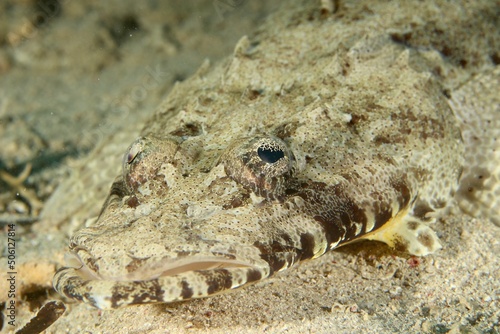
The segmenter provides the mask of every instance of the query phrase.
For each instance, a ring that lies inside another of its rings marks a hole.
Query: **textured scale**
[[[498,89],[498,70],[468,80],[447,99],[441,79],[430,70],[436,67],[452,68],[445,60],[394,42],[386,31],[377,33],[351,22],[347,18],[299,22],[291,18],[284,18],[254,39],[242,38],[231,57],[213,68],[206,62],[194,76],[176,87],[123,157],[123,174],[115,180],[109,196],[97,221],[72,236],[66,265],[54,276],[54,287],[63,295],[103,309],[143,303],[176,301],[209,296],[261,280],[304,260],[318,257],[332,249],[360,239],[378,240],[416,255],[425,255],[436,251],[442,246],[430,225],[457,202],[466,211],[476,215],[485,214],[498,223],[498,209],[488,204],[493,197],[498,204],[499,178],[498,139],[480,140],[487,155],[475,150],[470,138],[494,137],[500,132],[498,103],[491,98]],[[484,112],[473,125],[466,122],[476,114],[470,91],[482,102]],[[487,128],[486,135],[476,133],[477,123]],[[289,52],[295,45],[302,45],[300,53]],[[485,95],[481,85],[489,87]],[[332,33],[342,29],[343,35]]]

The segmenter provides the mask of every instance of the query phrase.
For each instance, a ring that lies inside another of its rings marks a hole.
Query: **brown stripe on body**
[[[412,197],[410,189],[408,186],[408,182],[406,178],[400,180],[398,180],[391,183],[391,185],[394,189],[395,190],[398,197],[397,199],[399,204],[401,209],[402,208],[407,207],[412,199],[411,197]]]
[[[153,279],[155,280],[146,281],[141,284],[142,289],[142,293],[138,295],[134,293],[134,298],[132,304],[140,304],[146,301],[152,302],[158,302],[162,301],[165,292],[162,288],[157,279]]]
[[[302,233],[300,237],[301,245],[301,249],[300,254],[299,256],[300,260],[304,260],[312,258],[315,254],[314,252],[316,244],[316,243],[315,239],[313,235],[309,233]]]
[[[189,283],[184,280],[181,282],[182,291],[181,289],[181,297],[185,300],[190,299],[193,295],[193,290],[190,286]]]
[[[304,200],[306,211],[320,224],[323,229],[327,245],[338,245],[352,241],[382,226],[390,220],[394,215],[392,202],[385,202],[380,199],[385,197],[375,193],[370,195],[373,199],[370,210],[375,220],[373,228],[367,231],[368,222],[366,200],[364,205],[359,204],[363,200],[356,198],[352,198],[346,190],[346,184],[338,184],[330,187],[321,182],[311,182],[301,184],[302,190],[288,194],[292,196],[299,196]],[[302,233],[300,237],[300,247],[296,247],[291,237],[285,234],[281,235],[271,242],[255,242],[254,246],[260,250],[261,258],[268,263],[272,273],[288,267],[301,260],[309,259],[315,256],[316,241],[313,235],[309,233]],[[400,210],[408,206],[410,202],[410,191],[404,178],[386,185],[394,192],[393,198],[399,205]]]
[[[247,279],[246,283],[250,283],[258,281],[262,279],[262,273],[258,270],[254,269],[250,269],[252,270],[247,271]]]
[[[374,212],[375,218],[374,226],[371,231],[373,231],[384,225],[387,221],[391,219],[393,215],[392,208],[388,203],[375,202],[373,205]]]
[[[329,187],[325,183],[314,182],[306,185],[297,195],[304,199],[307,207],[312,216],[323,228],[328,245],[342,244],[354,240],[363,235],[379,228],[389,221],[394,215],[392,202],[385,202],[380,199],[384,197],[375,193],[371,194],[372,202],[370,208],[374,216],[375,221],[374,226],[370,231],[367,231],[368,218],[366,211],[368,208],[359,204],[360,200],[356,198],[351,198],[349,194],[345,191],[345,185],[339,184]],[[406,178],[403,177],[395,181],[390,182],[389,187],[394,193],[395,200],[399,206],[399,211],[409,206],[411,201],[411,192],[407,184]]]
[[[231,272],[226,269],[217,269],[209,271],[199,271],[198,274],[204,278],[206,283],[208,287],[207,294],[210,295],[226,290],[230,289],[233,283],[233,276]]]
[[[365,210],[359,206],[345,194],[342,184],[331,187],[326,186],[326,184],[318,182],[307,184],[307,187],[297,195],[303,198],[314,219],[323,227],[326,239],[328,244],[346,242],[355,238],[357,229],[356,224],[362,224],[362,233],[365,230],[367,221]]]
[[[260,257],[269,264],[271,271],[270,275],[282,269],[287,268],[300,261],[310,259],[315,255],[314,250],[316,245],[316,241],[313,235],[309,233],[302,233],[300,236],[300,248],[294,247],[293,242],[289,235],[284,234],[280,236],[281,241],[273,240],[273,243],[264,243],[259,241],[253,244],[260,250]]]
[[[271,271],[270,275],[279,270],[285,267],[289,267],[293,263],[297,262],[297,258],[298,252],[296,248],[286,244],[293,242],[289,235],[281,235],[282,242],[274,240],[270,243],[266,243],[258,241],[253,244],[260,250],[260,255],[262,259],[268,263]]]
[[[122,301],[125,301],[125,304],[129,305],[155,302],[159,302],[163,301],[165,292],[157,279],[146,281],[139,281],[125,282],[122,284],[115,285],[112,290],[111,303],[111,308],[116,308],[123,305]],[[131,303],[129,297],[133,297]],[[89,296],[88,300],[92,300]]]
[[[406,178],[402,178],[396,181],[392,181],[390,185],[393,189],[394,193],[396,196],[396,201],[399,206],[399,212],[406,208],[410,205],[412,201],[412,197],[410,189],[407,184]],[[391,219],[397,212],[393,212],[392,208],[391,203],[378,202],[376,201],[373,206],[375,217],[375,223],[372,231],[376,230],[381,227]],[[371,232],[370,230],[365,232]]]
[[[281,241],[274,240],[271,244],[259,242],[254,243],[255,247],[259,248],[261,254],[261,258],[268,263],[271,270],[270,275],[282,269],[287,268],[300,261],[312,258],[315,254],[314,252],[316,244],[314,236],[309,233],[304,233],[300,235],[301,248],[292,247],[292,240],[289,235],[284,234],[280,236]]]

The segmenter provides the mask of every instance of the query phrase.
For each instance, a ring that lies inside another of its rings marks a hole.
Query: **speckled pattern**
[[[419,48],[391,31],[398,23],[398,17],[385,21],[383,29],[371,29],[380,23],[378,15],[364,17],[363,25],[355,23],[360,13],[346,7],[336,14],[322,13],[312,8],[299,9],[279,18],[255,36],[242,38],[231,57],[219,65],[203,64],[195,76],[176,86],[123,158],[123,174],[116,179],[102,212],[94,224],[77,232],[71,239],[68,266],[59,270],[54,279],[54,286],[62,294],[103,309],[152,302],[169,302],[209,296],[263,279],[300,261],[317,257],[334,248],[362,238],[381,241],[415,255],[431,254],[442,246],[429,225],[453,207],[463,167],[472,164],[488,169],[498,164],[483,164],[484,159],[463,160],[471,146],[462,134],[455,114],[469,94],[465,88],[454,95],[454,102],[448,103],[449,90],[457,81],[476,86],[478,80],[493,85],[482,100],[488,105],[493,101],[488,94],[498,90],[498,74],[486,65],[481,68],[489,79],[476,79],[475,73],[458,68],[453,59],[439,56],[432,48]],[[496,179],[486,178],[494,184],[486,189],[481,183],[478,189],[488,195],[497,190]],[[497,122],[496,109],[487,107],[484,111]],[[468,201],[476,208],[475,200],[459,196],[459,201]],[[496,212],[483,202],[487,209],[469,212]],[[424,22],[415,27],[415,41]]]

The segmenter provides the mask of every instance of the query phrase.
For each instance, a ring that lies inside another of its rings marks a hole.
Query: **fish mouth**
[[[66,267],[74,268],[80,277],[85,280],[127,281],[145,281],[157,279],[163,277],[170,277],[177,276],[192,272],[209,272],[217,270],[234,268],[249,269],[259,269],[258,265],[237,259],[232,255],[222,254],[219,256],[191,256],[183,258],[171,259],[161,259],[157,261],[152,261],[137,259],[132,260],[127,268],[131,268],[126,273],[115,275],[104,273],[91,265],[90,262],[85,260],[87,254],[68,252],[65,257]]]
[[[114,309],[129,305],[153,303],[168,303],[206,297],[222,293],[251,284],[269,276],[270,272],[268,267],[255,265],[237,260],[226,260],[215,257],[201,257],[186,261],[170,261],[169,265],[164,265],[153,274],[145,276],[141,268],[132,274],[119,277],[98,277],[90,268],[79,262],[74,253],[70,260],[74,263],[68,263],[68,267],[63,267],[56,272],[53,281],[54,288],[61,294],[69,298],[85,302],[100,309]],[[69,266],[79,264],[79,267]]]
[[[187,261],[177,261],[170,264],[165,267],[160,276],[164,277],[169,276],[177,275],[192,271],[205,271],[218,269],[237,268],[251,268],[252,266],[248,264],[241,261],[233,260],[223,260],[215,258],[209,258],[205,259],[191,259]]]

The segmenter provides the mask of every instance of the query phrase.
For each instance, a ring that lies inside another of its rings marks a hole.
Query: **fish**
[[[71,237],[65,265],[54,275],[53,286],[63,296],[104,310],[147,303],[168,303],[212,296],[256,283],[306,260],[315,259],[332,250],[359,240],[373,240],[420,257],[437,252],[442,246],[431,224],[458,209],[500,225],[500,153],[499,69],[489,62],[482,67],[465,68],[437,48],[419,45],[418,36],[431,18],[400,34],[397,18],[375,29],[381,17],[347,6],[328,13],[310,4],[287,12],[278,12],[252,36],[242,37],[229,57],[215,65],[206,60],[193,76],[175,86],[124,155],[121,174],[115,180],[98,218]]]

